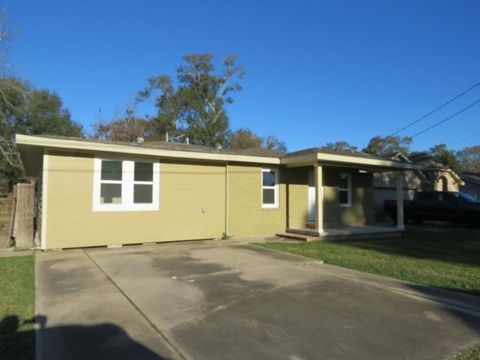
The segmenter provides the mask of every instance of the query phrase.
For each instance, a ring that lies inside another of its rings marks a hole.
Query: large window
[[[278,198],[278,169],[262,169],[262,208],[277,208],[279,203]]]
[[[351,205],[351,198],[352,198],[351,194],[352,190],[351,181],[351,174],[345,173],[340,173],[339,195],[339,202],[340,206],[345,207],[350,207]]]
[[[108,159],[101,159],[95,158],[93,202],[93,211],[123,211],[146,210],[157,210],[159,206],[159,163],[143,161],[132,161]]]

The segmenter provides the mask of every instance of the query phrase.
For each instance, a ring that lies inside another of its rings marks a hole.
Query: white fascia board
[[[377,167],[390,169],[407,170],[422,170],[423,166],[410,163],[402,163],[394,161],[381,159],[367,158],[352,156],[335,154],[317,153],[311,153],[302,155],[287,157],[281,159],[281,163],[289,167],[303,166],[312,165],[318,162],[326,162],[325,165],[329,163],[346,166],[351,165]]]
[[[369,166],[384,167],[393,169],[404,170],[420,170],[424,168],[420,165],[416,165],[411,163],[401,163],[389,160],[379,159],[372,159],[352,156],[320,153],[317,153],[317,161],[324,161],[340,163],[351,164],[356,164]]]
[[[16,134],[16,143],[20,145],[36,146],[54,149],[81,150],[85,151],[118,153],[170,158],[186,159],[193,160],[224,161],[253,163],[270,164],[280,164],[280,159],[275,157],[265,157],[244,155],[224,154],[217,154],[176,150],[159,149],[125,145],[101,143],[85,141],[61,139],[56,139]]]

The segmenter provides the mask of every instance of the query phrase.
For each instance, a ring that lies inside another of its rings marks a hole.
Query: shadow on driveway
[[[128,334],[119,326],[107,323],[90,326],[75,325],[51,327],[46,328],[47,317],[39,315],[23,321],[17,315],[10,315],[3,318],[0,322],[0,346],[2,360],[20,360],[34,359],[34,345],[35,330],[19,331],[20,324],[36,323],[39,327],[38,336],[58,345],[50,348],[50,354],[45,354],[45,358],[50,358],[70,360],[105,359],[121,359],[161,360],[166,359],[156,354],[146,347],[130,338]]]

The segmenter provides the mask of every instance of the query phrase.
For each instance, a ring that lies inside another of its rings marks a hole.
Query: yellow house
[[[397,198],[403,199],[401,171],[416,169],[417,165],[405,162],[377,158],[361,153],[335,153],[316,148],[285,154],[279,154],[259,149],[235,151],[190,145],[160,142],[116,143],[86,139],[17,135],[16,140],[27,174],[37,179],[38,214],[37,219],[39,246],[43,249],[53,249],[231,237],[238,238],[270,237],[278,233],[303,233],[319,237],[357,232],[403,231],[403,203],[399,201],[397,228],[373,227],[373,172],[397,171]]]

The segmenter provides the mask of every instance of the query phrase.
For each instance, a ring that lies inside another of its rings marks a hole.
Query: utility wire
[[[479,82],[449,100],[436,108],[410,123],[396,131],[387,137],[392,137],[404,130],[412,126],[421,121],[427,117],[438,111],[444,107],[448,105],[459,98],[463,96],[475,88],[479,86],[480,86],[480,82]]]
[[[474,106],[479,103],[480,103],[480,98],[474,102],[463,108],[457,112],[440,121],[437,122],[425,129],[410,137],[414,138],[438,126],[455,117]]]

